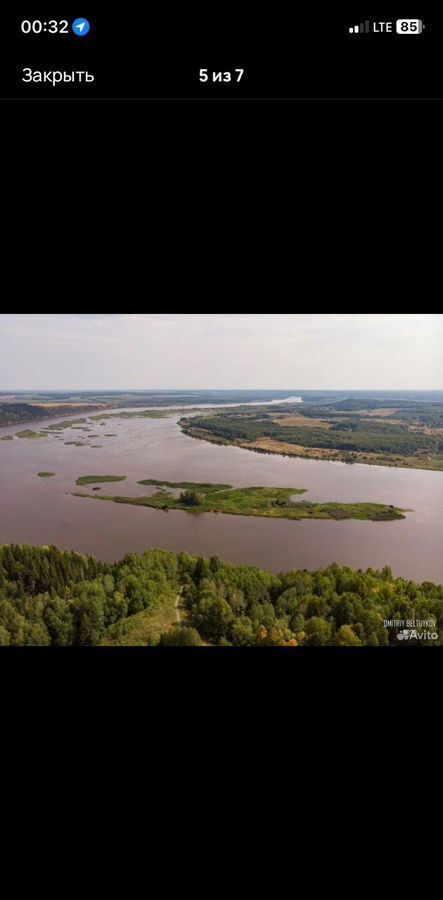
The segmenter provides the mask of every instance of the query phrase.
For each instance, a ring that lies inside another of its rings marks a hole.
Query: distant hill
[[[53,405],[47,407],[25,403],[0,403],[0,426],[4,425],[35,421],[40,419],[51,418],[56,416],[73,415],[86,412],[83,405],[77,406],[71,404]]]

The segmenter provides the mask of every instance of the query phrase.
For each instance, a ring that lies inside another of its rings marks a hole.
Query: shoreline
[[[89,407],[90,415],[99,413],[100,409],[105,413],[110,410],[121,411],[141,411],[145,410],[150,411],[167,411],[173,413],[182,414],[188,410],[192,410],[196,412],[207,409],[215,409],[222,408],[226,410],[235,409],[241,409],[245,407],[266,406],[274,407],[292,404],[303,404],[302,397],[293,397],[280,400],[264,402],[262,401],[254,401],[248,402],[227,404],[223,403],[205,404],[167,405],[161,406],[159,405],[151,406],[143,404],[142,406],[116,406],[112,404],[97,404],[95,408]],[[5,428],[30,424],[34,424],[52,418],[51,416],[42,416],[36,419],[26,419],[21,422],[12,422],[0,424],[0,429]],[[86,408],[81,408],[77,413],[67,413],[63,415],[53,417],[57,419],[61,418],[66,419],[73,417],[71,416],[89,415]]]
[[[4,423],[0,425],[0,436],[3,429],[10,428],[19,428],[24,430],[28,430],[26,426],[36,424],[53,420],[55,422],[78,418],[80,416],[85,416],[88,414],[76,412],[78,413],[74,413],[51,417],[43,417],[36,419],[27,419],[20,422]]]
[[[193,428],[192,425],[187,426],[183,426],[184,419],[177,422],[182,432],[188,437],[221,446],[229,446],[265,455],[277,456],[309,460],[317,462],[326,462],[339,463],[345,465],[377,466],[383,468],[388,468],[403,469],[425,471],[443,472],[443,462],[441,467],[403,464],[400,462],[393,463],[367,459],[363,460],[354,459],[350,460],[344,459],[337,459],[332,456],[314,456],[308,453],[292,451],[275,450],[256,447],[235,440],[231,441],[207,434],[196,434],[197,429]],[[348,452],[339,450],[335,452]]]

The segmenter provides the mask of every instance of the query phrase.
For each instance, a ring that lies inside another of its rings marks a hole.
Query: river
[[[258,454],[239,448],[212,444],[183,435],[177,423],[179,416],[175,413],[164,419],[132,418],[112,418],[92,423],[93,443],[102,446],[67,446],[64,441],[91,440],[91,433],[66,428],[62,436],[36,440],[0,441],[0,543],[50,544],[96,555],[104,561],[115,561],[130,551],[141,552],[151,547],[215,556],[234,562],[255,565],[277,572],[297,568],[315,569],[336,562],[359,568],[391,566],[394,573],[417,581],[443,582],[443,472],[347,464]],[[127,475],[127,481],[102,487],[102,491],[136,496],[147,491],[136,482],[144,478],[228,483],[234,486],[268,486],[308,488],[306,499],[314,501],[368,501],[391,504],[410,510],[404,520],[388,522],[311,520],[301,521],[158,510],[84,500],[73,496],[77,476],[92,474]],[[0,437],[29,427],[42,428],[65,417],[30,425],[1,427]],[[36,474],[41,471],[55,472],[54,478],[42,479]]]

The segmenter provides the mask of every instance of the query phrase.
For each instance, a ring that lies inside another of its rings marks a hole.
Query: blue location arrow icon
[[[90,24],[88,20],[84,18],[77,18],[72,24],[72,29],[75,34],[80,37],[86,36],[90,30]]]

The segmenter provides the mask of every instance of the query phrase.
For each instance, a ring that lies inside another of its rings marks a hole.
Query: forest
[[[57,407],[53,406],[42,406],[25,403],[0,403],[0,426],[11,424],[30,422],[53,417],[58,416],[75,414],[84,412],[84,406],[61,404]]]
[[[442,645],[443,586],[425,582],[420,584],[394,576],[387,565],[380,571],[369,568],[366,572],[335,564],[318,571],[296,570],[276,575],[254,567],[230,564],[214,556],[208,559],[153,549],[141,554],[129,553],[118,563],[104,564],[92,557],[52,547],[5,545],[0,547],[0,646],[86,646],[130,644],[133,625],[143,623],[143,639],[133,641],[148,646],[279,646],[283,647],[348,646],[405,646],[397,637],[397,628],[384,626],[384,620],[434,620],[438,639],[422,642],[421,646]],[[176,599],[180,592],[183,615],[175,623]]]
[[[392,425],[359,420],[334,423],[330,429],[318,428],[311,424],[294,426],[284,425],[264,419],[223,415],[219,415],[212,417],[192,417],[192,427],[203,429],[219,437],[229,440],[238,438],[248,441],[254,441],[263,436],[305,447],[313,447],[372,452],[383,452],[397,454],[412,454],[419,450],[427,450],[432,451],[443,450],[443,438],[408,430],[404,425]]]
[[[350,398],[333,403],[327,402],[320,405],[303,408],[303,414],[308,417],[332,419],[338,417],[354,417],[363,416],[369,413],[373,415],[378,414],[385,415],[394,421],[401,420],[407,423],[421,424],[433,427],[443,427],[443,402],[422,402],[401,400],[385,400]]]
[[[253,410],[228,410],[182,418],[179,423],[186,435],[219,443],[235,444],[260,452],[270,452],[326,459],[439,470],[443,469],[443,403],[422,403],[403,400],[389,401],[350,398],[342,401],[289,407],[277,410],[263,407]]]

